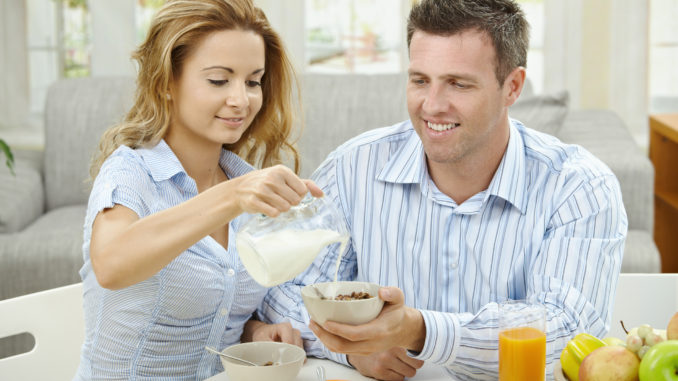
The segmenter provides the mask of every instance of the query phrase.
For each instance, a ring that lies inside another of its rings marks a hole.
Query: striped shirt
[[[622,259],[627,223],[618,182],[612,172],[600,161],[579,146],[564,144],[553,137],[524,127],[520,122],[511,119],[509,143],[500,164],[487,189],[476,194],[459,205],[439,190],[429,176],[422,144],[409,121],[365,133],[338,147],[315,172],[314,179],[343,212],[351,235],[351,241],[341,260],[339,279],[369,281],[385,286],[396,286],[404,291],[406,305],[421,310],[426,326],[426,340],[422,351],[411,356],[443,366],[456,378],[462,380],[496,380],[498,373],[498,302],[510,299],[527,299],[547,306],[547,372],[573,334],[585,331],[601,337],[609,330],[611,309]],[[346,363],[345,356],[329,352],[307,327],[309,318],[298,292],[301,285],[332,280],[338,254],[336,245],[324,250],[306,271],[293,280],[269,291],[259,312],[271,321],[290,320],[302,333],[307,351],[313,355]]]
[[[229,244],[227,250],[210,236],[204,237],[149,279],[119,290],[104,289],[98,283],[91,264],[89,247],[93,220],[100,211],[118,204],[131,209],[141,218],[177,205],[197,195],[197,187],[168,145],[162,141],[153,148],[133,150],[122,145],[107,159],[95,181],[90,196],[84,229],[84,265],[79,272],[83,280],[86,335],[76,380],[106,379],[153,380],[165,379],[178,380],[200,380],[210,377],[223,369],[218,356],[205,352],[205,346],[220,348],[239,342],[244,326],[261,302],[266,290],[252,279],[241,264],[235,249],[234,232],[241,222],[238,217],[229,224]],[[230,179],[252,170],[251,166],[231,152],[223,150],[219,163]]]

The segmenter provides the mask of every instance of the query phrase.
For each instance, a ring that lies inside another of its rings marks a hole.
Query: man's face
[[[495,75],[495,51],[489,36],[475,30],[468,30],[451,36],[440,36],[417,31],[413,34],[410,44],[410,64],[408,72],[407,99],[409,114],[415,130],[422,141],[430,170],[436,168],[443,168],[476,160],[482,160],[487,153],[505,149],[508,133],[508,123],[506,111],[507,93],[498,82]]]

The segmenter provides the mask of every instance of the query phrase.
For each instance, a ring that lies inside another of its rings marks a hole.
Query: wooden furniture
[[[654,239],[661,255],[662,272],[678,273],[678,114],[659,114],[650,116],[649,122],[650,128],[650,157],[655,169],[655,200]]]

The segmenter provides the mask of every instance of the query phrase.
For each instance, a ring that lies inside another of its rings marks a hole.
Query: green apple
[[[678,340],[668,340],[659,343],[651,347],[645,354],[640,364],[639,373],[639,377],[640,381],[673,380],[678,381]]]
[[[609,336],[602,339],[602,341],[606,343],[608,345],[626,346],[626,345],[625,341],[620,339],[620,338]]]
[[[636,354],[621,346],[614,345],[610,346],[608,345],[596,349],[586,356],[581,363],[579,370],[578,377],[580,381],[634,381],[638,380],[639,359]]]

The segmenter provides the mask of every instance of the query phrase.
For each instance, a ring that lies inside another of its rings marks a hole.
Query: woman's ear
[[[506,78],[504,82],[505,102],[505,106],[508,107],[514,104],[522,91],[525,82],[526,72],[524,67],[520,66],[514,69]]]

